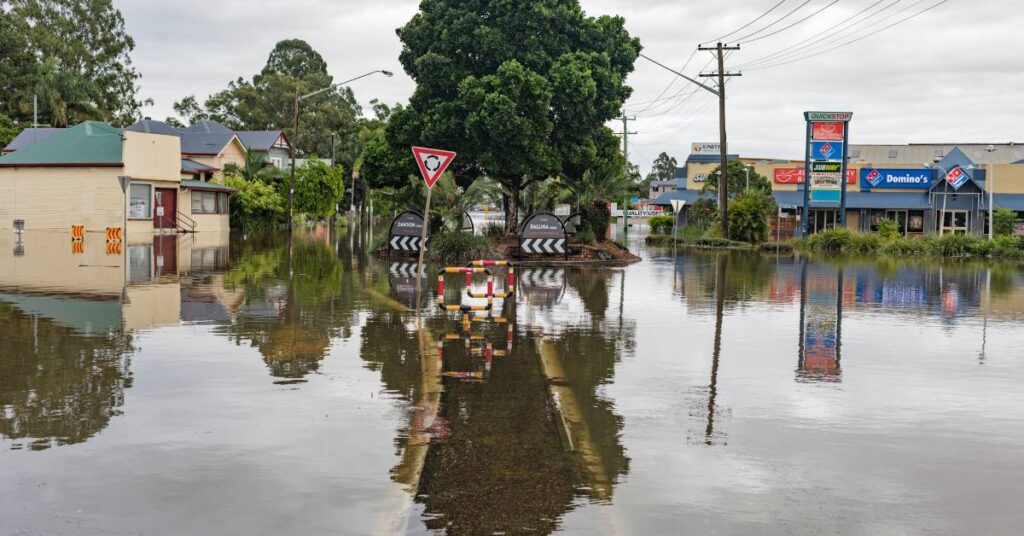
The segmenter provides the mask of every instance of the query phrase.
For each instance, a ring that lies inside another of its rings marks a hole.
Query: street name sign
[[[520,238],[520,247],[521,253],[534,255],[543,254],[567,254],[565,229],[560,219],[555,215],[548,213],[535,213],[524,222]]]
[[[424,226],[424,219],[418,212],[412,211],[407,211],[398,215],[393,221],[390,228],[388,242],[389,250],[410,253],[419,251],[421,245]]]

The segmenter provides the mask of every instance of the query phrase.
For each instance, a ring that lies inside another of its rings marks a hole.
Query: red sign
[[[805,181],[804,174],[805,168],[776,168],[774,180],[778,184],[803,184]],[[847,184],[856,184],[857,173],[855,169],[847,169]]]
[[[845,128],[845,123],[841,122],[812,122],[812,135],[811,139],[817,141],[843,141]]]
[[[456,152],[420,147],[413,147],[412,149],[415,159],[428,188],[432,188],[438,179],[455,158]]]

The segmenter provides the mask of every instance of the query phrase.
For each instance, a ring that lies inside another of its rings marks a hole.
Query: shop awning
[[[224,185],[197,180],[181,180],[181,188],[200,191],[227,192],[235,192],[235,190]]]
[[[686,190],[680,189],[661,194],[651,203],[652,205],[671,206],[673,199],[686,201],[687,204],[692,204],[696,201],[703,198],[710,199],[715,199],[715,193],[703,193],[698,190]]]
[[[1024,194],[994,194],[994,203],[996,207],[1003,207],[1018,211],[1024,211]]]

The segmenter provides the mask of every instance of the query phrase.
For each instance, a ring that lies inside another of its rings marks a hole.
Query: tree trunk
[[[507,235],[517,234],[518,230],[518,212],[520,192],[520,184],[518,179],[514,182],[509,184],[509,188],[511,195],[507,197],[505,211],[505,229]]]

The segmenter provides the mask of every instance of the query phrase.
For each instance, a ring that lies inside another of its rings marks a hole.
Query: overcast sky
[[[856,43],[802,61],[761,70],[743,69],[744,76],[729,83],[728,130],[731,150],[747,156],[802,158],[803,110],[814,109],[853,111],[852,143],[958,142],[1023,142],[1024,92],[1024,13],[1009,2],[998,0],[950,0],[931,11]],[[133,57],[141,76],[142,95],[156,102],[143,113],[161,119],[170,114],[173,101],[194,93],[201,101],[239,75],[249,78],[261,68],[276,41],[293,37],[306,40],[323,55],[337,81],[379,68],[395,71],[395,78],[371,77],[351,85],[363,105],[374,97],[390,103],[405,102],[415,86],[396,61],[401,46],[394,31],[417,11],[418,0],[293,0],[286,2],[225,0],[212,5],[209,0],[178,0],[171,2],[115,0],[137,45]],[[628,30],[641,39],[646,54],[677,69],[684,65],[697,44],[735,30],[778,4],[778,0],[687,1],[683,0],[581,0],[589,15],[618,14],[625,17]],[[626,108],[639,119],[631,124],[630,159],[645,171],[662,150],[682,161],[689,154],[689,143],[718,140],[717,106],[714,97],[701,91],[687,96],[692,87],[677,80],[664,95],[678,97],[649,104],[677,77],[640,58],[628,82],[635,90]],[[778,34],[748,43],[730,57],[726,68],[735,68],[804,41],[868,8],[878,0],[837,0],[813,0],[775,24],[805,0],[789,0],[756,23],[726,39],[733,40],[775,23],[750,39],[778,30]],[[783,59],[797,58],[856,38],[938,2],[934,0],[884,0],[860,17],[895,4],[846,32]],[[708,62],[711,54],[698,51],[685,71],[692,76]],[[823,8],[822,12],[786,30],[789,25]]]

